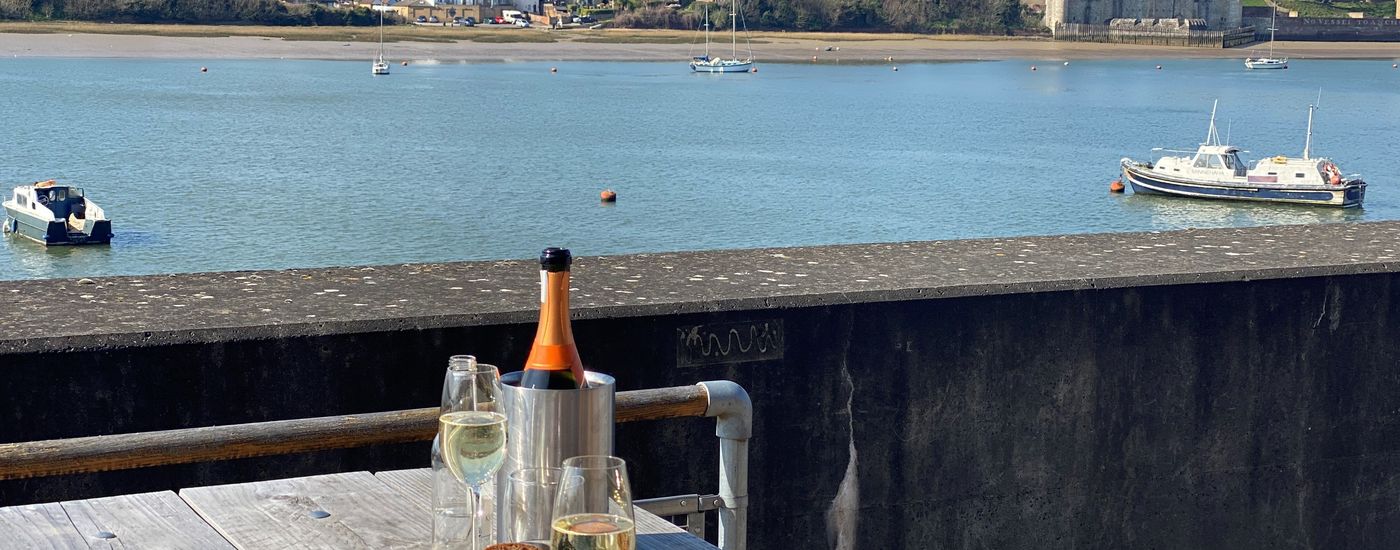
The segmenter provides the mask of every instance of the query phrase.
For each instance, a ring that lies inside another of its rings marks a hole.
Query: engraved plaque
[[[722,323],[686,326],[677,329],[677,367],[691,367],[782,359],[784,347],[783,325],[781,320],[762,320],[746,322]]]

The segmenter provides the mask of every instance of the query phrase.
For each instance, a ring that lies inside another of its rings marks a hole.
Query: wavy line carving
[[[731,323],[695,326],[680,330],[680,347],[678,361],[682,366],[762,360],[782,358],[783,349],[783,337],[781,321],[772,320],[746,323]]]

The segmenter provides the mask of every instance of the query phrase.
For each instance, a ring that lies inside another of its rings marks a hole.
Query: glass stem
[[[483,524],[480,520],[482,515],[481,504],[481,498],[479,488],[475,485],[469,484],[469,488],[472,499],[470,538],[471,542],[470,546],[471,550],[480,550],[479,545],[480,541],[479,538]]]

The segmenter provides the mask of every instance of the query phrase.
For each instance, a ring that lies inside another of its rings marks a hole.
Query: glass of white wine
[[[563,464],[563,473],[555,500],[551,536],[552,550],[635,550],[636,538],[633,505],[625,461],[618,457],[598,455],[567,458]]]
[[[502,393],[498,369],[490,365],[478,364],[469,375],[459,377],[454,384],[459,400],[440,416],[439,431],[440,450],[443,462],[456,480],[468,486],[472,497],[472,550],[480,548],[480,534],[486,527],[481,506],[481,492],[483,485],[492,480],[504,461],[507,433],[506,416],[499,411]]]

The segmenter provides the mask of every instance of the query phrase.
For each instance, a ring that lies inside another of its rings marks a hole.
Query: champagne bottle
[[[568,249],[550,247],[544,250],[540,256],[541,272],[541,307],[539,325],[520,382],[520,387],[535,389],[576,389],[587,386],[584,371],[571,330],[568,298],[570,275],[571,255]]]

